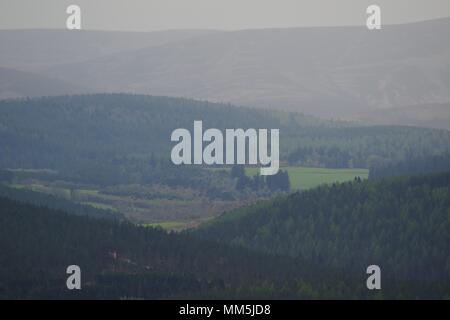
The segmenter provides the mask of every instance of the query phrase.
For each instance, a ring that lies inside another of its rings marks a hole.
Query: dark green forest
[[[395,176],[402,176],[426,173],[434,173],[450,171],[450,153],[431,156],[413,156],[407,160],[395,161],[389,161],[382,163],[374,164],[370,169],[369,178],[375,178]]]
[[[432,175],[339,184],[294,194],[224,214],[221,218],[194,231],[180,233],[169,233],[160,229],[140,227],[124,222],[67,214],[62,211],[23,203],[0,197],[0,298],[144,298],[153,299],[176,298],[240,298],[307,299],[346,298],[350,299],[407,298],[448,298],[450,291],[449,282],[450,174]],[[383,271],[383,291],[368,291],[365,286],[365,268],[371,264],[379,264]],[[83,290],[68,291],[65,287],[65,267],[77,263],[83,270]]]
[[[426,156],[445,153],[450,150],[450,131],[394,126],[358,127],[350,123],[320,120],[299,114],[268,111],[176,98],[118,94],[99,94],[80,96],[70,96],[0,101],[0,147],[2,151],[0,158],[0,168],[23,169],[52,169],[57,173],[49,178],[101,185],[136,183],[157,183],[171,185],[199,185],[198,180],[204,180],[206,175],[195,166],[174,167],[170,161],[170,133],[177,128],[192,128],[194,120],[202,119],[205,127],[222,129],[229,128],[279,128],[281,136],[281,161],[294,165],[337,168],[365,168],[388,161],[399,161],[415,156]]]
[[[109,210],[101,209],[97,209],[91,206],[83,205],[72,202],[59,197],[54,196],[28,190],[23,190],[11,188],[0,185],[0,197],[2,197],[38,206],[57,210],[61,210],[68,214],[89,216],[95,218],[99,218],[115,220],[124,220],[125,218],[122,214]]]
[[[61,211],[26,204],[0,197],[0,299],[24,299],[37,298],[41,299],[124,298],[144,298],[148,299],[181,298],[310,298],[328,295],[337,297],[356,294],[336,281],[334,291],[325,290],[319,286],[315,289],[309,281],[323,277],[309,265],[287,257],[271,256],[200,239],[184,234],[168,233],[159,229],[139,227],[126,222],[117,222],[81,216],[69,215]],[[82,271],[82,290],[69,291],[66,287],[66,266],[77,263]]]
[[[195,231],[195,234],[203,238],[253,249],[265,253],[286,255],[304,260],[319,266],[326,266],[349,273],[358,273],[368,265],[379,264],[385,275],[405,282],[436,286],[437,290],[448,295],[450,288],[450,173],[432,175],[365,181],[357,179],[353,182],[324,186],[308,191],[294,194],[228,213]]]
[[[402,126],[363,126],[345,122],[320,120],[300,114],[259,110],[185,99],[121,94],[99,94],[0,101],[0,299],[82,299],[123,298],[166,299],[178,298],[285,299],[449,299],[450,293],[450,131]],[[208,128],[280,128],[281,169],[276,176],[247,175],[244,166],[215,167],[175,166],[170,161],[170,133],[177,128],[192,129],[194,120],[201,120]],[[301,166],[317,168],[370,168],[370,179],[327,185],[291,194],[288,166]],[[82,290],[69,291],[66,287],[66,266],[78,264],[82,270]],[[366,267],[373,264],[380,265],[382,272],[382,291],[366,289]],[[188,227],[173,232],[154,227],[159,222],[181,224]]]
[[[450,150],[449,131],[405,126],[361,126],[351,125],[343,127],[332,126],[311,128],[292,136],[288,133],[284,143],[289,145],[283,158],[292,165],[299,165],[311,167],[346,168],[368,168],[391,161],[402,161],[416,157],[425,157],[442,154]]]

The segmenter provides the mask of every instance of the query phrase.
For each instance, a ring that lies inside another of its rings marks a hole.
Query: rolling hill
[[[368,168],[373,161],[401,160],[413,155],[430,155],[443,153],[449,150],[450,132],[442,130],[389,126],[358,127],[351,124],[319,120],[315,118],[294,113],[268,111],[186,99],[122,94],[48,97],[26,100],[0,101],[0,149],[0,167],[20,169],[51,169],[81,174],[92,179],[107,180],[114,184],[120,181],[140,181],[140,177],[149,172],[151,155],[168,161],[173,144],[170,140],[170,133],[177,128],[192,128],[194,120],[202,119],[205,127],[222,129],[231,128],[279,128],[281,133],[281,161],[299,165],[338,168]],[[179,170],[172,168],[178,175],[175,180],[180,180],[187,168]]]
[[[0,31],[0,40],[10,45],[0,48],[0,66],[9,69],[34,72],[36,76],[58,80],[71,86],[63,93],[110,92],[145,94],[182,97],[229,103],[259,108],[267,108],[297,111],[322,117],[363,120],[371,124],[406,124],[443,128],[449,128],[450,76],[450,47],[445,39],[450,31],[450,18],[400,25],[386,26],[381,30],[372,32],[363,27],[325,27],[228,31],[196,30],[151,32],[151,33],[47,30],[16,30]],[[41,86],[39,79],[30,82],[28,74],[15,74],[11,82],[7,72],[1,71],[0,78],[3,88],[0,98],[56,95],[61,94],[60,86]],[[432,110],[432,116],[424,116],[424,110]]]
[[[274,254],[282,254],[308,261],[314,265],[331,267],[349,274],[361,273],[367,266],[375,264],[380,266],[383,274],[397,281],[403,281],[426,291],[429,285],[440,287],[446,297],[450,292],[450,254],[448,237],[450,230],[449,212],[450,202],[450,172],[438,174],[368,181],[361,180],[317,188],[309,191],[298,193],[225,214],[194,232],[203,238],[241,246],[262,252]],[[386,281],[383,290],[390,286]],[[408,295],[407,290],[402,290],[403,294]]]
[[[387,26],[376,32],[372,32],[363,27],[335,27],[247,30],[216,33],[175,42],[91,59],[83,62],[51,66],[45,70],[45,74],[63,79],[71,78],[75,83],[84,84],[101,92],[125,92],[186,97],[258,107],[293,110],[328,118],[349,116],[358,113],[395,107],[433,103],[448,103],[450,99],[450,45],[445,40],[450,30],[450,19],[437,20],[403,25]]]
[[[156,32],[123,32],[78,30],[74,31],[51,29],[24,30],[0,30],[0,42],[6,44],[0,47],[0,66],[24,71],[37,70],[48,66],[69,63],[80,62],[110,54],[135,50],[148,47],[162,45],[216,32],[212,30],[172,30]]]
[[[43,94],[50,96],[66,95],[73,94],[89,93],[93,91],[82,86],[72,84],[63,80],[53,78],[33,72],[23,71],[0,67],[0,96],[4,99],[8,99],[40,96]]]
[[[178,128],[192,129],[194,120],[202,119],[205,128],[280,128],[280,153],[283,169],[289,172],[292,188],[306,189],[321,182],[332,182],[351,179],[355,176],[367,176],[367,170],[356,170],[419,156],[438,155],[450,151],[450,131],[396,126],[358,127],[348,123],[326,121],[294,113],[269,111],[179,98],[118,94],[94,94],[96,95],[66,96],[0,101],[0,169],[6,169],[6,183],[13,187],[43,192],[87,205],[119,211],[134,222],[144,224],[153,223],[176,222],[186,226],[193,226],[224,211],[270,196],[276,191],[289,189],[283,182],[269,183],[257,177],[236,180],[225,168],[194,165],[175,166],[170,160],[171,149],[175,144],[170,141],[171,132]],[[316,169],[303,171],[300,166],[315,167]],[[313,172],[312,176],[303,175],[307,171]]]
[[[0,299],[166,299],[263,298],[311,298],[315,296],[357,295],[360,290],[354,281],[354,291],[350,293],[334,278],[332,269],[327,272],[329,284],[334,286],[335,292],[327,292],[319,287],[312,289],[309,280],[320,279],[317,270],[303,263],[302,269],[298,268],[299,261],[285,257],[274,257],[197,238],[186,235],[167,233],[159,229],[139,227],[130,224],[66,214],[62,211],[23,203],[0,197]],[[81,267],[82,290],[66,290],[66,268],[74,263]]]
[[[0,299],[171,299],[175,298],[238,299],[406,299],[448,298],[449,291],[448,236],[449,174],[444,175],[381,181],[370,183],[360,181],[321,188],[269,202],[265,202],[227,214],[194,232],[177,234],[164,232],[160,229],[139,227],[125,222],[99,220],[77,215],[68,215],[62,211],[23,203],[0,196],[0,288]],[[383,290],[379,292],[366,290],[366,267],[373,263],[381,265]],[[82,269],[82,290],[66,291],[66,267],[75,263]]]
[[[64,79],[56,78],[43,74],[42,69],[56,65],[79,62],[115,53],[131,51],[141,48],[162,45],[216,32],[212,30],[173,30],[157,32],[118,32],[96,31],[78,31],[70,32],[66,30],[52,30],[0,30],[0,42],[5,45],[0,46],[0,99],[47,96],[54,96],[79,93],[77,94],[97,92],[90,85],[75,83],[70,75]]]
[[[356,121],[360,121],[365,123],[385,125],[393,125],[393,124],[436,128],[450,130],[450,103],[443,103],[441,104],[433,104],[417,105],[402,107],[398,107],[380,110],[376,110],[347,117]]]

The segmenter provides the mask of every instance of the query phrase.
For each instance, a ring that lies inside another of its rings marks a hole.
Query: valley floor
[[[148,226],[159,226],[164,229],[178,231],[194,227],[229,210],[247,205],[259,200],[265,199],[267,197],[249,194],[246,198],[233,200],[211,199],[193,189],[185,188],[171,188],[163,186],[147,185],[125,185],[106,187],[100,187],[81,185],[74,185],[69,182],[57,181],[49,181],[33,179],[25,179],[10,185],[15,188],[25,189],[61,197],[68,200],[102,209],[123,213],[128,219],[137,224]],[[292,191],[311,189],[323,184],[350,181],[357,177],[364,179],[368,178],[368,169],[342,169],[312,168],[289,166],[281,169],[288,170]],[[245,173],[249,176],[258,174],[259,168],[247,168]]]

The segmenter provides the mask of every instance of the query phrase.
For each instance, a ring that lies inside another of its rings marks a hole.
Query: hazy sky
[[[65,28],[66,15],[65,10],[69,4],[78,4],[82,10],[82,29],[149,31],[167,29],[201,28],[216,29],[238,29],[307,26],[358,25],[365,24],[366,17],[365,10],[369,4],[379,4],[382,9],[382,23],[386,24],[401,23],[445,17],[450,17],[450,0],[69,0],[0,0],[0,29],[35,28]]]

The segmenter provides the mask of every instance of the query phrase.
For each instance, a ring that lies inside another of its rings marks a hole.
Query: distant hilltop
[[[0,31],[0,40],[10,45],[0,48],[0,65],[10,71],[0,73],[0,98],[31,96],[60,95],[64,93],[123,92],[184,97],[236,104],[254,107],[293,110],[326,118],[338,118],[362,120],[372,123],[384,123],[391,119],[396,123],[448,128],[450,121],[449,109],[441,106],[450,103],[450,43],[446,40],[450,31],[450,18],[422,22],[388,26],[373,32],[364,27],[328,27],[248,30],[226,32],[202,30],[153,32],[149,33],[85,31],[71,33],[53,30],[30,30]],[[402,109],[409,121],[386,116],[394,109]],[[424,119],[416,110],[425,104],[433,119]]]

